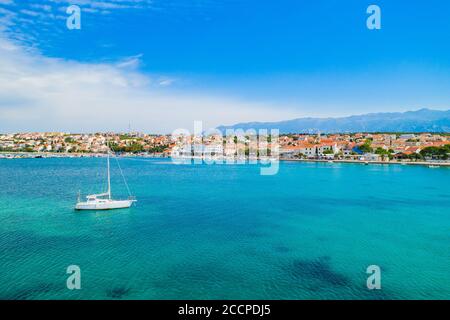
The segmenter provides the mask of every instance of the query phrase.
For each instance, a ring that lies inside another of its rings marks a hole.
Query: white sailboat
[[[107,181],[108,187],[107,192],[99,194],[88,195],[86,198],[86,201],[82,202],[81,203],[79,198],[75,208],[77,210],[107,210],[114,209],[129,208],[136,200],[131,197],[126,200],[116,200],[112,199],[111,192],[110,169],[110,156],[108,151],[107,160]],[[129,191],[128,187],[124,177],[124,181]]]

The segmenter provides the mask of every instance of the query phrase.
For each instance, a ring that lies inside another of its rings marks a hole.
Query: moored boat
[[[80,196],[78,197],[78,201],[75,207],[75,210],[107,210],[127,208],[131,207],[132,204],[137,201],[130,195],[129,199],[123,200],[118,200],[112,199],[111,190],[110,167],[110,154],[108,150],[107,159],[107,183],[108,187],[107,192],[98,194],[94,194],[86,196],[86,201],[80,201]],[[127,186],[124,176],[123,178],[129,192],[128,184]],[[121,172],[123,177],[122,170]]]

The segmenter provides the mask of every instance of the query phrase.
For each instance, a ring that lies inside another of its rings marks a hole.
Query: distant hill
[[[232,129],[279,129],[281,133],[315,133],[319,132],[324,133],[364,132],[450,132],[450,110],[446,111],[442,111],[426,109],[421,109],[416,111],[389,113],[374,113],[344,117],[334,118],[300,118],[291,120],[276,122],[256,122],[240,123],[229,126],[221,126],[217,129],[224,131],[229,128]]]

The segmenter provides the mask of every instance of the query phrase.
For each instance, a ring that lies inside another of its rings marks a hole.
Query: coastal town
[[[203,137],[197,142],[193,136],[184,137],[182,144],[179,138],[171,135],[161,135],[137,133],[108,133],[76,134],[57,132],[51,133],[24,133],[0,134],[0,158],[78,157],[95,156],[103,156],[109,149],[123,156],[168,157],[175,155],[187,157],[192,156],[201,156],[207,152],[216,156],[236,155],[240,150],[242,154],[248,156],[252,154],[251,150],[258,148],[258,142],[244,135],[238,144],[237,137],[230,138],[214,135]],[[424,133],[351,133],[347,134],[284,134],[279,136],[276,151],[280,159],[289,160],[346,161],[380,162],[417,162],[430,161],[445,163],[450,162],[450,134]],[[270,150],[277,143],[268,137],[267,150],[270,156]],[[190,149],[185,149],[187,143]]]

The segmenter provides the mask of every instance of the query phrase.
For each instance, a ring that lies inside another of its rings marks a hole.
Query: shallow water
[[[103,191],[105,184],[105,159],[97,158],[76,159],[32,159],[0,160],[0,299],[299,299],[449,299],[450,293],[450,168],[433,169],[417,166],[310,163],[282,163],[278,175],[261,177],[258,165],[174,165],[168,160],[121,159],[120,163],[138,203],[133,208],[106,212],[77,212],[73,210],[79,189],[85,194]],[[369,291],[366,287],[366,267],[375,264],[382,269],[382,290]],[[66,267],[73,264],[81,266],[82,291],[66,289]],[[113,194],[118,197],[128,195],[117,168],[113,166]]]

